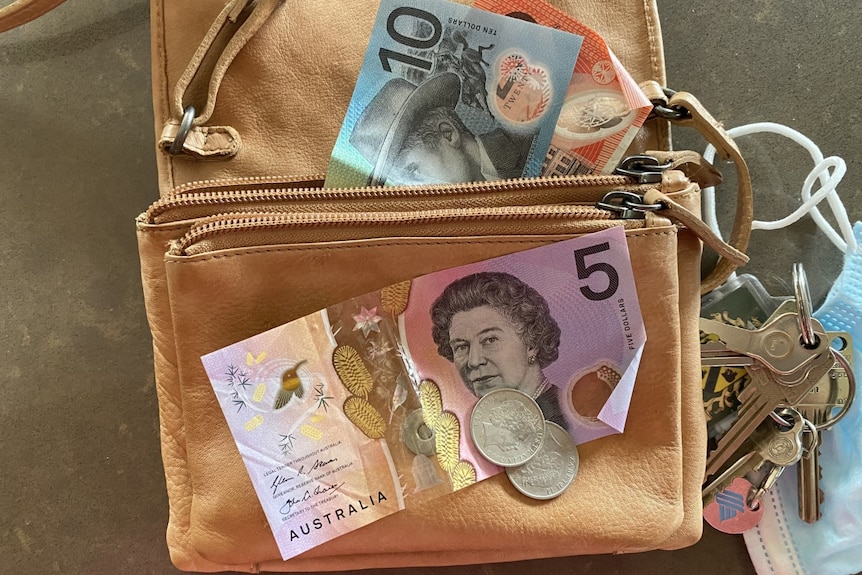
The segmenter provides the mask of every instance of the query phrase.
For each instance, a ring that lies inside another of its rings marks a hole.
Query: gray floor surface
[[[159,429],[148,332],[142,301],[133,218],[157,197],[149,77],[148,10],[146,0],[82,0],[67,3],[36,23],[0,36],[0,316],[0,572],[12,574],[77,573],[174,574],[164,542],[167,506],[158,442]],[[781,122],[804,132],[827,154],[845,158],[849,169],[840,191],[853,221],[861,218],[860,197],[862,133],[859,104],[862,14],[851,0],[825,2],[758,0],[735,2],[659,0],[670,87],[694,92],[728,128],[754,121]],[[737,575],[754,573],[742,537],[719,534],[707,526],[702,541],[685,550],[618,556],[577,557],[499,565],[410,570],[414,574],[627,573],[690,573]],[[840,269],[842,257],[807,217],[783,232],[754,232],[749,267],[774,295],[789,295],[792,262],[805,263],[815,302],[821,301]],[[799,202],[799,191],[812,163],[802,149],[773,135],[741,140],[755,178],[757,218],[772,219],[790,212]],[[702,149],[701,140],[678,129],[676,147]],[[724,214],[732,212],[732,199],[719,200]]]

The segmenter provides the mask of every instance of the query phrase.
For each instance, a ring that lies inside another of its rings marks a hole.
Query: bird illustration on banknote
[[[302,399],[304,392],[301,379],[298,374],[298,370],[302,365],[306,363],[306,360],[301,360],[291,368],[285,371],[282,375],[281,386],[276,397],[274,405],[274,409],[280,409],[286,406],[294,396]]]

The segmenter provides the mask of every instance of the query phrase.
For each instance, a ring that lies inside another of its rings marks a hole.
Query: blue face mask
[[[857,397],[847,415],[831,430],[824,432],[820,458],[823,474],[820,484],[825,496],[821,519],[812,525],[802,522],[798,515],[797,474],[791,469],[784,473],[771,491],[766,493],[761,502],[766,510],[758,526],[744,535],[752,561],[759,575],[849,575],[862,572],[862,397]],[[843,269],[830,291],[823,306],[814,315],[828,331],[846,331],[853,339],[853,364],[857,383],[862,381],[862,245],[862,223],[858,222],[852,227],[857,245],[848,245]]]

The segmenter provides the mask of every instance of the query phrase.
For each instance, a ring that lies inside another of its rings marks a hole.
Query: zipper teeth
[[[197,180],[185,183],[175,187],[168,193],[171,195],[185,194],[191,190],[218,187],[236,186],[246,184],[268,184],[275,185],[286,182],[299,182],[325,179],[325,175],[314,175],[310,176],[253,176]]]
[[[613,212],[586,205],[574,206],[536,206],[493,208],[479,208],[468,213],[455,209],[432,210],[421,212],[384,212],[378,213],[356,212],[308,213],[258,213],[248,216],[229,214],[195,225],[175,246],[177,252],[184,253],[191,245],[228,231],[260,231],[274,228],[335,226],[344,227],[359,225],[401,224],[406,223],[418,225],[464,220],[473,222],[499,220],[575,219],[610,220],[618,219]]]
[[[143,219],[151,224],[160,215],[171,209],[187,206],[218,205],[228,205],[240,202],[247,203],[296,199],[324,201],[350,198],[359,200],[368,199],[392,199],[416,197],[437,197],[454,196],[465,193],[475,193],[499,191],[506,192],[569,186],[582,188],[593,187],[631,186],[633,180],[629,177],[616,175],[585,175],[549,178],[514,179],[490,183],[485,182],[430,187],[390,187],[333,189],[315,188],[271,188],[252,190],[220,190],[189,192],[204,186],[215,187],[228,185],[277,183],[276,178],[258,177],[200,181],[187,184],[174,189],[170,194],[151,205]],[[653,186],[643,185],[645,189]]]

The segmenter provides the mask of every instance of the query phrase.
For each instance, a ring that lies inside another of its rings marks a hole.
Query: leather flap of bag
[[[377,0],[355,0],[347,2],[282,2],[238,54],[223,78],[209,126],[233,128],[242,139],[237,153],[228,160],[199,161],[189,157],[174,157],[157,152],[161,195],[173,187],[191,181],[238,176],[319,176],[324,173],[354,88],[378,6]],[[226,0],[151,0],[153,90],[156,138],[160,136],[169,118],[179,122],[171,103],[175,86]],[[664,62],[655,0],[635,0],[608,2],[597,0],[553,0],[553,4],[600,32],[636,81],[653,80],[664,83]],[[647,127],[635,144],[640,149],[666,147],[666,142],[656,140],[653,128]]]
[[[681,394],[682,348],[680,321],[687,321],[686,336],[695,328],[688,295],[684,319],[680,317],[676,227],[627,231],[648,339],[624,433],[581,445],[581,468],[575,482],[563,496],[550,502],[531,501],[515,491],[503,474],[426,505],[410,508],[319,547],[287,563],[278,562],[278,550],[200,360],[200,356],[343,299],[442,268],[525,249],[560,238],[527,236],[486,239],[411,239],[398,242],[368,240],[222,251],[193,257],[169,257],[166,265],[173,329],[178,342],[177,359],[182,382],[181,397],[187,473],[193,491],[182,503],[190,518],[181,538],[203,562],[198,567],[215,564],[246,570],[269,558],[264,568],[290,571],[344,568],[349,556],[349,568],[450,563],[449,550],[459,550],[459,562],[487,562],[576,554],[633,551],[673,545],[683,522],[700,515],[684,503],[684,481],[700,486],[692,471],[703,459],[685,460],[685,454],[704,446],[688,444],[683,432],[703,409],[694,393]],[[687,538],[699,534],[698,528],[686,525]]]

